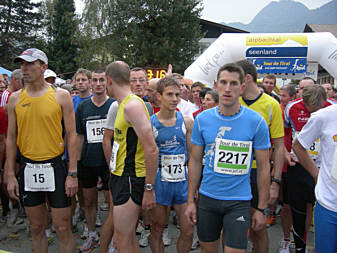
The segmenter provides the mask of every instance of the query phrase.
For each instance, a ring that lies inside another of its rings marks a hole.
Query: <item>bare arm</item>
[[[110,129],[105,128],[104,131],[103,139],[102,144],[105,157],[108,166],[109,166],[110,160],[112,149],[111,141],[114,135],[114,131]]]
[[[184,115],[184,119],[186,127],[186,144],[188,161],[191,155],[191,138],[192,132],[194,121],[192,118],[185,116]]]
[[[74,112],[73,105],[70,94],[66,91],[62,89],[57,89],[55,95],[58,102],[61,106],[63,115],[64,125],[66,133],[66,137],[68,142],[69,166],[69,171],[77,172],[76,148],[76,144],[77,140],[76,137],[75,116]],[[78,183],[77,178],[72,178],[74,177],[67,176],[65,184],[66,192],[67,196],[70,197],[76,194],[78,187]]]
[[[300,163],[311,175],[315,180],[317,183],[317,178],[319,170],[315,163],[312,159],[307,151],[296,138],[293,144],[293,149]]]
[[[17,92],[10,95],[9,101],[7,105],[8,119],[8,129],[6,143],[6,158],[5,175],[7,183],[7,187],[8,191],[10,197],[18,200],[19,193],[18,184],[15,175],[15,163],[17,148],[17,127],[16,120],[15,107],[18,101],[19,97],[19,93]]]
[[[273,138],[274,149],[273,160],[273,177],[277,179],[281,180],[282,175],[282,171],[284,159],[284,139],[285,138],[282,137],[278,138]],[[270,204],[274,204],[277,200],[279,192],[279,184],[272,182],[270,186],[270,198],[269,202]]]
[[[190,224],[195,224],[197,221],[197,213],[195,201],[196,191],[197,187],[199,184],[201,176],[202,169],[203,147],[204,146],[200,146],[193,144],[191,146],[191,154],[188,165],[188,189],[187,204],[185,212],[185,215],[187,219]]]
[[[258,203],[258,208],[263,209],[267,207],[269,197],[270,177],[270,172],[269,153],[269,149],[259,150],[256,149],[254,152],[255,152],[255,156],[257,165],[257,178],[259,202]]]

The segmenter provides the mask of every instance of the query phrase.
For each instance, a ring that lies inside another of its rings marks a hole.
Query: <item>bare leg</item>
[[[108,249],[109,244],[111,241],[113,233],[114,228],[113,223],[113,206],[112,199],[110,191],[109,193],[110,197],[109,198],[110,203],[109,214],[107,219],[104,224],[102,228],[100,239],[100,252],[102,253],[106,253]]]
[[[65,253],[74,253],[75,251],[75,242],[71,229],[71,207],[67,207],[65,208],[52,208],[52,218],[53,222],[59,242],[59,244],[60,252]]]
[[[95,231],[96,229],[96,217],[97,201],[97,197],[98,195],[96,187],[91,187],[93,188],[83,188],[83,192],[85,207],[85,215],[88,228],[89,231]]]
[[[192,245],[194,228],[187,220],[187,219],[184,214],[186,207],[186,202],[185,204],[175,205],[174,206],[179,222],[181,231],[177,244],[177,252],[180,253],[189,253]]]
[[[25,207],[25,210],[30,223],[30,226],[32,238],[32,244],[33,252],[38,253],[47,253],[48,251],[48,244],[47,239],[45,234],[47,215],[47,208],[45,203],[42,204],[37,206],[31,207]]]
[[[135,229],[138,219],[141,207],[134,203],[131,198],[124,204],[118,206],[114,206],[113,212],[114,232],[114,240],[116,243],[117,249],[119,253],[136,253],[140,252],[138,243],[136,238]]]
[[[167,206],[157,204],[155,208],[153,208],[151,212],[152,214],[152,228],[151,232],[150,243],[151,251],[155,253],[163,253],[164,251],[164,247],[162,239],[162,234],[165,227],[167,223]]]

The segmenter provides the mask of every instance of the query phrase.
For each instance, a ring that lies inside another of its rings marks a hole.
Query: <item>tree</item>
[[[54,9],[52,18],[51,22],[52,32],[52,39],[50,45],[49,58],[49,62],[50,68],[59,74],[63,73],[64,77],[68,77],[72,75],[72,73],[76,71],[77,65],[75,59],[77,55],[78,51],[75,35],[78,28],[78,21],[75,14],[74,0],[54,0]]]
[[[38,30],[41,28],[41,14],[35,10],[40,7],[41,3],[37,3],[29,0],[5,0],[0,2],[0,64],[8,68],[15,68],[16,65],[13,64],[13,58],[27,48],[33,47],[38,44],[41,37]]]
[[[96,14],[103,19],[97,19],[104,34],[96,34],[101,37],[108,36],[112,42],[111,49],[111,55],[116,59],[125,60],[130,66],[157,67],[166,67],[169,63],[173,64],[174,71],[179,72],[183,72],[185,68],[191,64],[200,49],[199,41],[202,37],[199,18],[201,13],[202,8],[200,0],[163,0],[159,1],[153,0],[98,0],[104,7]],[[91,12],[90,18],[95,17],[95,12]],[[86,4],[93,1],[87,0]]]

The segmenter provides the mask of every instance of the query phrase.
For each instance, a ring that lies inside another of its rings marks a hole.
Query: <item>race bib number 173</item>
[[[252,152],[252,141],[239,141],[223,139],[218,138],[216,141],[215,153],[214,166],[214,171],[218,173],[224,174],[237,175],[241,175],[248,174],[250,168]]]

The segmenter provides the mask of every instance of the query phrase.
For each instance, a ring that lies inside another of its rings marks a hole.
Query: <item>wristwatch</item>
[[[69,171],[67,175],[73,177],[73,178],[77,178],[77,171]]]
[[[281,184],[281,180],[273,177],[271,178],[271,182],[274,182],[278,184],[279,186]]]
[[[268,207],[263,209],[261,209],[257,207],[255,209],[259,211],[265,215],[268,215],[269,213],[269,208]]]
[[[150,191],[154,190],[154,185],[152,184],[145,184],[144,187],[145,192],[146,191]]]

